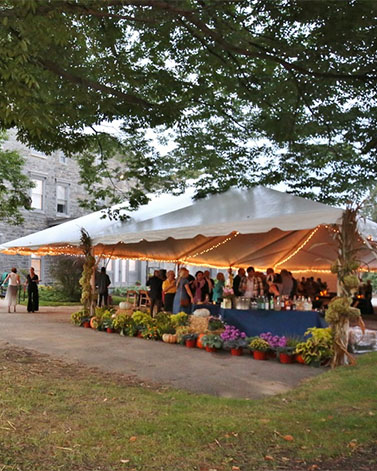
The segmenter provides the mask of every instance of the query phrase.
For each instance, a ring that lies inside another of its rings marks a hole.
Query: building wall
[[[17,141],[15,131],[8,131],[8,139],[3,146],[3,150],[16,150],[25,160],[24,170],[29,177],[43,183],[42,209],[37,209],[29,211],[23,210],[24,224],[17,226],[12,226],[0,220],[0,244],[44,229],[71,219],[79,217],[89,213],[78,206],[78,199],[84,197],[85,193],[79,183],[79,171],[76,162],[64,156],[61,152],[55,152],[51,155],[46,155],[29,148]],[[43,283],[49,284],[53,281],[49,272],[52,257],[43,257],[40,262],[28,256],[19,256],[0,254],[0,272],[9,271],[13,265],[23,274],[32,266],[41,267],[40,277]],[[57,189],[66,189],[64,196],[67,205],[62,205]],[[58,212],[58,203],[60,204]]]

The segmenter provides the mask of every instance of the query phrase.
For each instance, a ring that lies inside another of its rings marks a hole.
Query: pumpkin
[[[204,308],[199,308],[201,309],[197,309],[193,312],[193,316],[202,317],[204,317],[205,318],[210,316],[210,311],[208,309]]]
[[[98,321],[96,317],[95,316],[90,319],[90,327],[93,329],[97,329],[98,325]]]
[[[163,342],[168,343],[176,343],[177,341],[177,335],[175,334],[168,334],[166,333],[162,335],[162,338]]]
[[[124,310],[126,310],[130,308],[131,306],[129,302],[125,301],[119,303],[119,309]]]
[[[201,340],[206,334],[202,333],[198,335],[197,342],[197,347],[200,348],[204,348],[204,347]]]

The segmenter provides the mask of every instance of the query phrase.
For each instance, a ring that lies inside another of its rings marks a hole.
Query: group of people
[[[150,310],[152,315],[156,307],[158,312],[163,306],[166,311],[176,313],[183,311],[190,313],[192,304],[196,304],[204,302],[216,302],[220,301],[225,283],[225,278],[223,274],[219,273],[215,282],[210,276],[209,270],[203,271],[199,270],[193,277],[186,268],[181,268],[177,279],[173,270],[169,270],[164,277],[163,271],[155,270],[153,275],[148,279],[146,284],[149,288]]]
[[[21,286],[21,280],[16,268],[14,266],[8,274],[2,276],[1,285],[6,286],[7,288],[5,298],[9,314],[11,311],[12,306],[13,308],[13,312],[16,312],[17,300],[18,293]],[[26,278],[26,282],[24,284],[25,288],[27,287],[28,297],[27,312],[35,312],[39,310],[39,298],[38,285],[40,280],[33,267],[31,267],[29,273]]]
[[[187,268],[181,268],[177,279],[173,270],[168,271],[165,277],[160,270],[155,270],[153,275],[148,279],[147,284],[149,288],[150,308],[152,314],[155,308],[159,311],[163,306],[166,311],[176,313],[182,311],[190,313],[193,304],[197,304],[209,302],[221,303],[226,282],[224,273],[218,272],[215,280],[211,278],[209,271],[197,271],[194,276],[190,274]],[[251,266],[246,269],[240,268],[233,280],[231,272],[229,272],[234,295],[252,298],[263,296],[273,297],[282,296],[294,297],[301,296],[313,298],[328,288],[327,284],[319,278],[315,281],[313,277],[296,280],[289,271],[284,269],[277,273],[271,268],[267,269],[266,274],[257,271]]]
[[[268,268],[265,274],[260,272],[256,272],[252,266],[246,269],[240,268],[233,281],[234,296],[243,296],[251,298],[261,296],[287,296],[291,298],[295,296],[302,296],[306,298],[313,298],[327,289],[327,284],[319,278],[315,281],[314,277],[304,278],[299,281],[295,279],[289,271],[282,269],[279,273],[275,273],[272,268]]]

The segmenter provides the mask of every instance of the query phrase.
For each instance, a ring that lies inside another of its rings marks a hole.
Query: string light
[[[276,265],[275,263],[274,269],[279,266],[283,264],[289,260],[293,257],[300,251],[301,251],[303,247],[307,244],[319,229],[320,226],[317,226],[303,243],[292,253],[284,259],[278,263]]]
[[[186,261],[187,259],[187,263],[192,263],[188,261],[188,259],[192,260],[191,259],[203,254],[207,253],[227,243],[235,238],[239,235],[239,232],[237,230],[232,236],[228,237],[222,241],[208,248],[196,253],[192,255],[190,255],[184,258],[183,261]]]

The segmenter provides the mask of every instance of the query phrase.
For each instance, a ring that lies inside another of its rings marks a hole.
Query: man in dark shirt
[[[150,300],[150,313],[152,317],[153,315],[154,307],[157,306],[157,312],[161,311],[162,301],[162,285],[163,281],[160,275],[160,271],[155,269],[154,275],[147,280],[146,285],[150,288],[148,293]]]
[[[98,306],[101,307],[102,301],[103,300],[104,301],[104,305],[107,306],[108,304],[108,287],[111,283],[111,281],[109,277],[106,272],[106,268],[102,267],[97,279],[98,292],[99,294]]]
[[[244,268],[240,268],[238,271],[237,275],[234,277],[233,284],[233,291],[235,296],[242,296],[242,294],[239,290],[239,288],[241,280],[245,275],[245,270]]]

